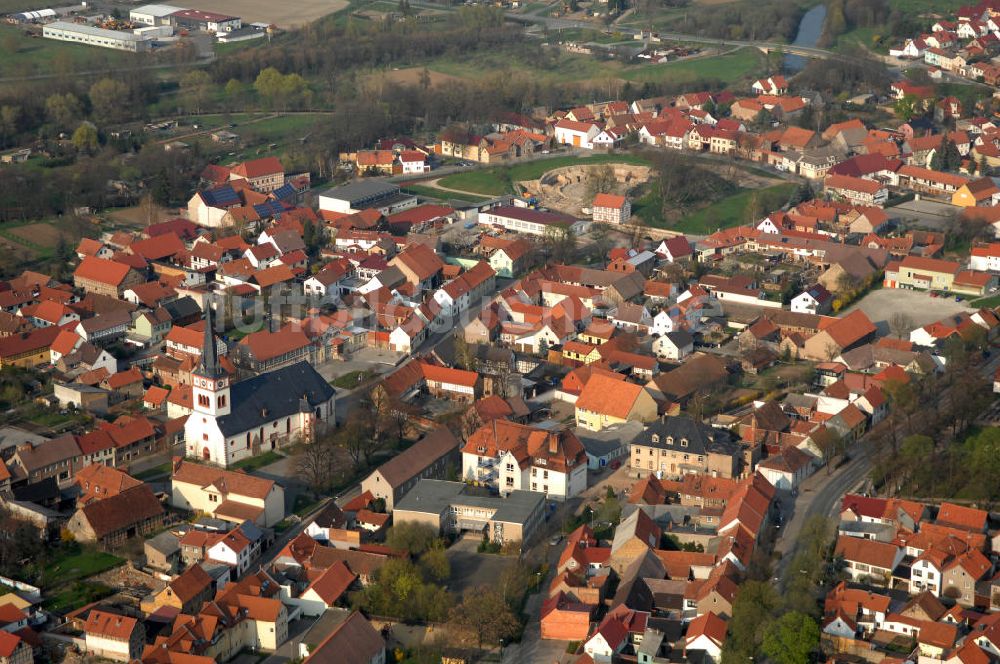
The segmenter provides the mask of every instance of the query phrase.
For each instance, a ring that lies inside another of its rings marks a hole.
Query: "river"
[[[827,11],[826,4],[820,4],[807,11],[802,17],[793,45],[815,47],[821,34]],[[790,73],[796,73],[804,69],[807,63],[807,59],[797,55],[790,54],[785,56],[784,65],[785,70]]]

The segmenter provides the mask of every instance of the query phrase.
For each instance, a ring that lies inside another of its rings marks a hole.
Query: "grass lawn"
[[[318,507],[320,503],[325,499],[321,497],[315,500],[308,496],[303,494],[297,494],[293,506],[293,510],[295,514],[301,517],[306,515]]]
[[[74,581],[78,581],[121,565],[126,561],[109,553],[93,550],[81,550],[74,554],[59,559],[46,567],[42,574],[42,587],[46,589],[60,589]]]
[[[340,376],[329,382],[335,387],[343,389],[353,389],[376,373],[369,370],[356,370]]]
[[[1000,294],[997,295],[989,296],[974,300],[969,303],[972,306],[978,308],[995,308],[1000,306]]]
[[[0,77],[23,76],[60,71],[72,72],[80,70],[99,69],[106,66],[120,65],[124,62],[131,60],[143,61],[143,56],[106,49],[30,36],[20,27],[4,24],[0,26],[0,45],[4,46],[0,59]],[[17,5],[25,6],[32,3],[8,0],[0,0],[0,14],[15,10],[6,7]],[[31,8],[40,8],[35,3]]]
[[[421,185],[410,185],[408,184],[402,187],[405,192],[422,197],[443,201],[452,199],[469,202],[480,202],[484,197],[470,194],[463,194],[445,191],[433,187]]]
[[[261,454],[235,463],[234,468],[238,470],[242,470],[249,473],[263,467],[271,464],[284,457],[271,449]]]
[[[134,475],[135,478],[143,481],[154,478],[169,475],[171,471],[171,462],[166,462],[164,463],[141,472]]]
[[[537,179],[550,170],[563,167],[591,164],[614,163],[643,164],[647,163],[642,157],[628,154],[600,154],[584,157],[566,156],[527,162],[508,167],[498,167],[473,171],[446,176],[439,181],[440,186],[493,196],[511,193],[512,189],[508,182]]]
[[[637,82],[656,82],[667,80],[684,82],[702,79],[714,79],[729,84],[750,77],[763,70],[764,56],[758,50],[751,48],[744,48],[732,53],[711,57],[703,57],[677,62],[631,67],[622,74],[622,78]]]
[[[758,190],[744,190],[709,205],[683,218],[672,229],[686,233],[699,234],[710,234],[720,229],[732,227],[743,223],[745,210],[753,194],[757,193],[761,197],[762,209],[769,210],[775,208],[766,204],[768,199],[785,201],[795,189],[796,185],[792,183],[786,183]]]
[[[890,0],[889,4],[892,8],[907,12],[915,12],[920,13],[931,12],[945,15],[967,3],[965,0]]]
[[[109,587],[103,584],[92,582],[78,581],[73,583],[64,585],[44,599],[43,606],[46,610],[58,613],[67,613],[90,603],[110,596],[114,591]]]

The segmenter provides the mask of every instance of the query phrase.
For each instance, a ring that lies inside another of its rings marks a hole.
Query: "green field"
[[[941,14],[945,14],[969,3],[964,0],[890,0],[889,4],[894,9],[907,12],[915,12],[919,13],[930,12]]]
[[[792,183],[785,183],[759,190],[744,190],[725,198],[684,217],[672,229],[686,233],[699,234],[710,234],[720,229],[736,226],[745,222],[744,213],[751,198],[755,192],[760,196],[763,202],[766,197],[784,202],[798,186]],[[769,210],[770,206],[762,204],[762,209]]]
[[[655,82],[666,80],[682,82],[711,79],[720,81],[726,84],[749,78],[763,71],[764,55],[752,48],[745,48],[724,55],[709,57],[703,57],[678,62],[631,67],[621,76],[628,80],[638,82]]]
[[[0,77],[27,76],[34,74],[63,73],[70,75],[75,71],[98,69],[107,66],[117,66],[130,61],[139,62],[143,56],[111,50],[29,36],[25,32],[23,28],[0,23]],[[0,5],[9,4],[0,0]]]
[[[459,60],[452,58],[442,58],[426,63],[429,70],[465,79],[477,79],[491,71],[505,71],[530,76],[534,79],[547,82],[595,82],[605,78],[641,82],[674,81],[680,83],[711,79],[730,84],[763,72],[764,56],[756,49],[744,48],[724,55],[700,57],[689,60],[660,64],[625,64],[618,60],[605,60],[589,55],[561,52],[540,64],[534,60],[523,58],[519,54],[501,51],[471,54]]]
[[[592,164],[613,163],[643,164],[647,163],[641,156],[627,154],[602,154],[584,157],[565,156],[523,163],[508,167],[497,167],[446,176],[439,181],[440,186],[492,196],[502,195],[513,191],[509,183],[525,180],[535,180],[550,170],[563,167]]]

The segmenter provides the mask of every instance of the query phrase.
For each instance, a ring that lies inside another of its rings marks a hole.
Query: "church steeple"
[[[229,401],[230,393],[227,374],[218,361],[217,350],[213,328],[213,311],[210,302],[206,304],[204,323],[204,338],[201,359],[197,368],[193,373],[192,383],[194,408],[199,414],[217,417],[228,415],[231,407]]]
[[[217,378],[222,377],[224,373],[219,365],[217,357],[217,350],[213,327],[212,308],[211,301],[206,302],[204,324],[204,338],[201,359],[198,369],[198,375],[208,378]]]

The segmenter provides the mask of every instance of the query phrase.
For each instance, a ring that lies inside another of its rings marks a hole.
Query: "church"
[[[309,440],[329,422],[335,423],[335,391],[308,362],[303,361],[232,384],[218,361],[215,338],[212,332],[212,307],[207,303],[203,347],[199,366],[192,373],[192,411],[185,424],[186,455],[224,467],[298,440]]]

